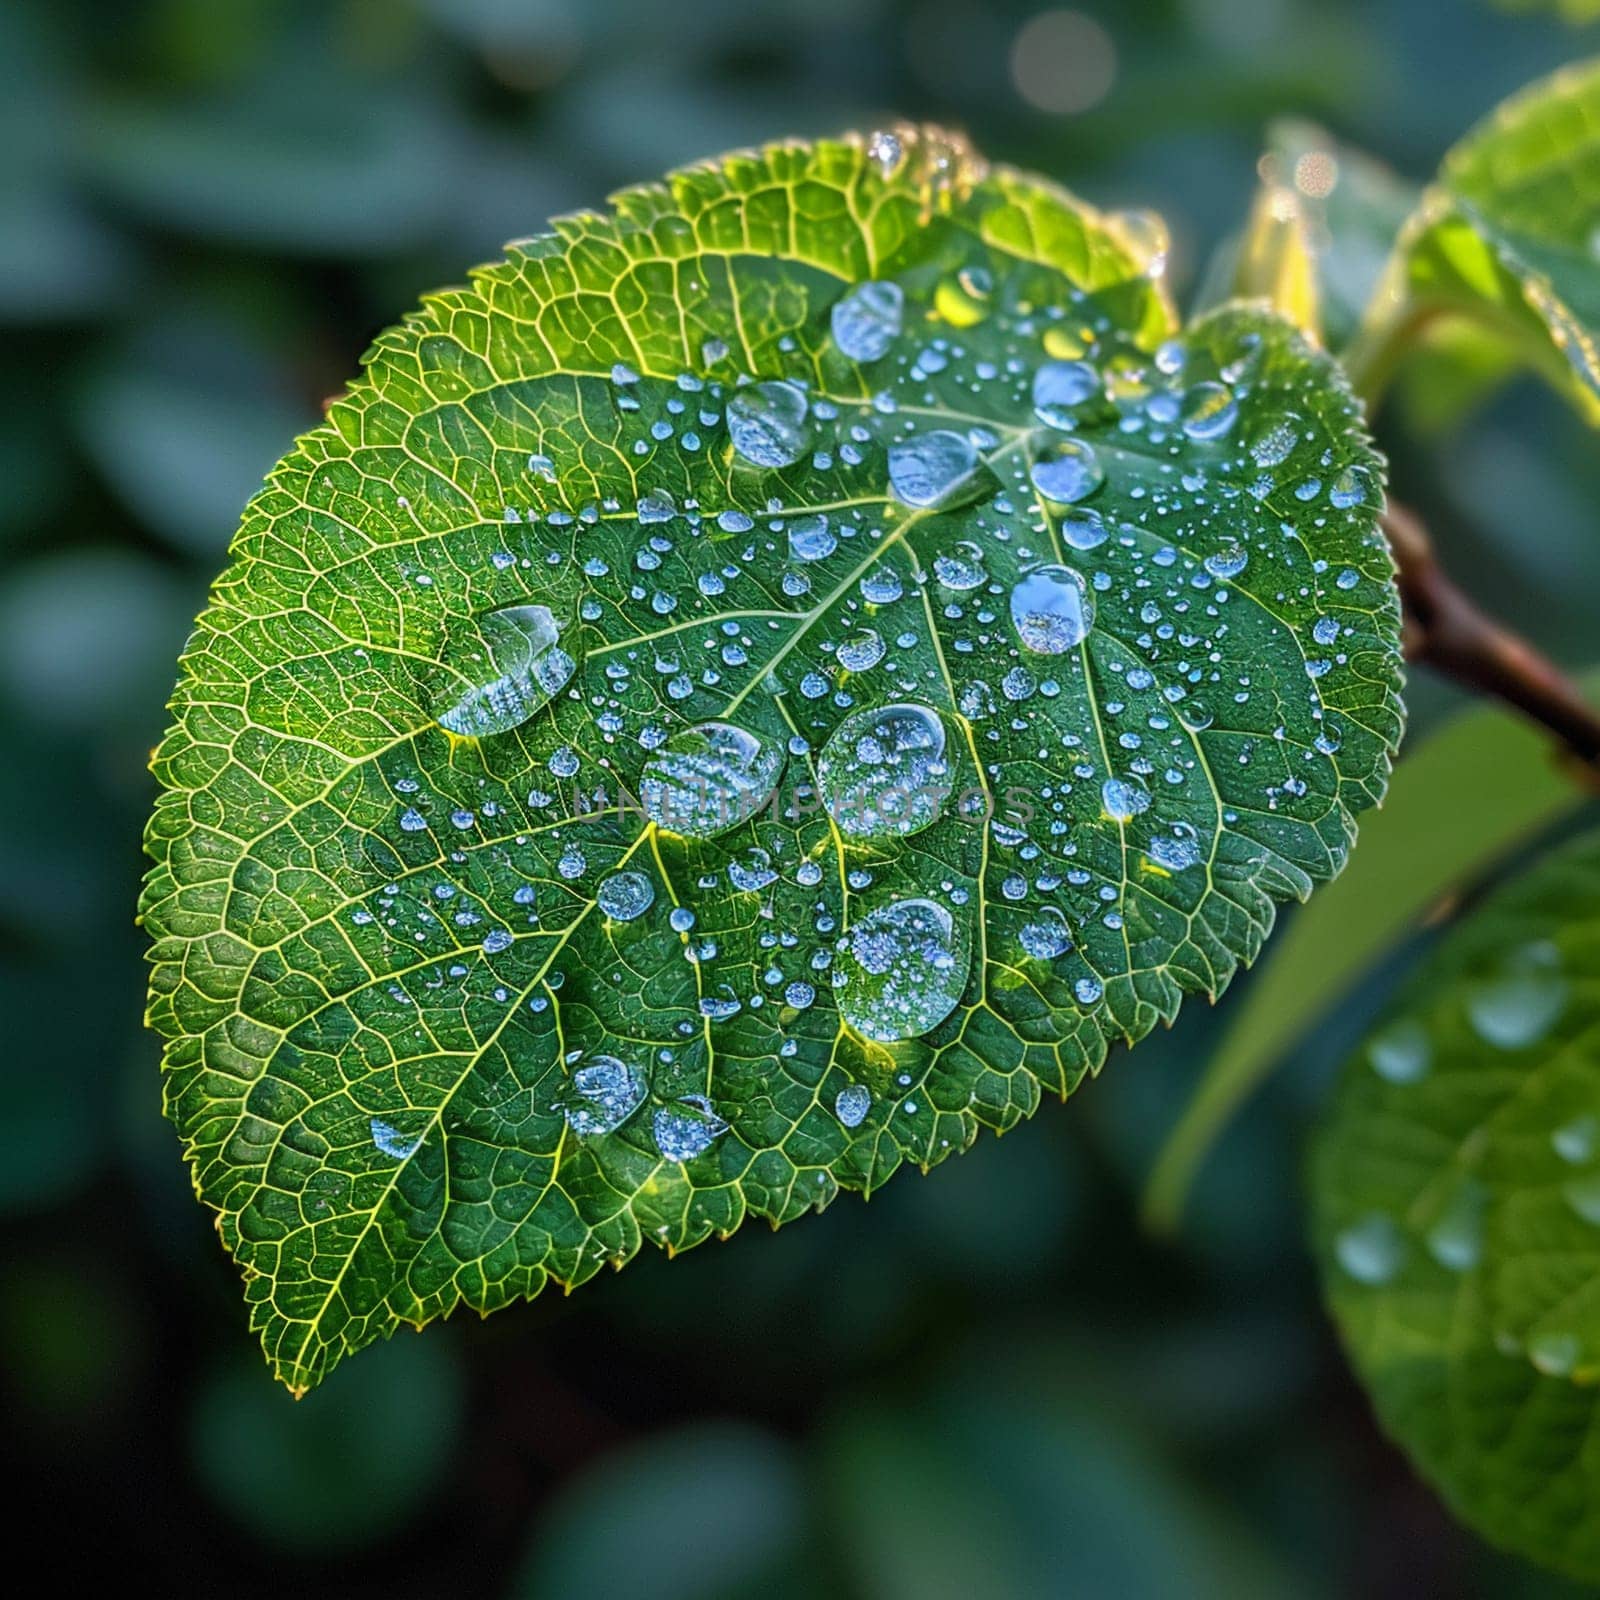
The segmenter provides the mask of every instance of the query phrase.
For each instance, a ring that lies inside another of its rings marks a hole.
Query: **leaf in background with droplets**
[[[981,164],[940,134],[770,147],[686,170],[520,245],[377,340],[362,379],[288,455],[253,502],[186,656],[164,745],[143,914],[154,940],[150,1019],[167,1037],[166,1092],[203,1200],[217,1211],[273,1369],[298,1391],[347,1351],[465,1304],[482,1311],[627,1261],[644,1241],[682,1250],[758,1215],[777,1224],[1004,1130],[1176,1012],[1185,991],[1217,994],[1269,933],[1275,904],[1340,870],[1360,811],[1380,798],[1400,726],[1398,606],[1378,519],[1382,472],[1339,372],[1266,311],[1224,308],[1180,334],[1161,288],[1152,228],[1103,218],[1045,182]]]
[[[1363,393],[1374,392],[1416,331],[1438,316],[1463,316],[1488,324],[1594,422],[1600,421],[1600,149],[1593,132],[1600,120],[1600,63],[1598,59],[1564,69],[1512,96],[1452,150],[1407,228],[1368,314],[1367,326],[1349,348],[1349,367]]]
[[[1452,932],[1346,1069],[1330,1118],[1317,1139],[1312,1167],[1313,1226],[1328,1298],[1352,1359],[1384,1423],[1463,1520],[1493,1541],[1590,1582],[1600,1579],[1600,1456],[1595,1447],[1600,1370],[1600,893],[1600,836],[1590,832],[1503,889]]]
[[[1545,732],[1498,703],[1469,705],[1419,744],[1409,741],[1382,810],[1363,825],[1361,850],[1350,870],[1290,921],[1246,991],[1236,998],[1201,1078],[1151,1171],[1144,1201],[1146,1219],[1162,1231],[1176,1227],[1196,1174],[1235,1113],[1281,1061],[1396,943],[1417,931],[1446,898],[1469,887],[1515,850],[1583,805],[1588,797],[1555,755]],[[1590,699],[1600,705],[1600,669],[1579,680]]]

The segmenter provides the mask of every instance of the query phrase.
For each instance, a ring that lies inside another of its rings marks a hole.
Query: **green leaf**
[[[1355,333],[1418,195],[1417,187],[1359,149],[1332,138],[1322,127],[1295,119],[1285,119],[1272,125],[1261,166],[1267,191],[1292,196],[1312,259],[1324,343],[1337,354]]]
[[[1519,714],[1485,703],[1459,713],[1418,747],[1408,745],[1381,810],[1363,824],[1361,852],[1351,870],[1295,917],[1275,941],[1271,958],[1234,1005],[1203,1077],[1152,1170],[1144,1201],[1145,1217],[1159,1230],[1175,1228],[1195,1176],[1232,1116],[1292,1047],[1394,943],[1416,929],[1443,897],[1476,879],[1517,846],[1584,802],[1585,793],[1552,757],[1548,737]],[[1583,680],[1588,695],[1600,702],[1599,671]]]
[[[1328,1296],[1351,1357],[1384,1423],[1463,1519],[1491,1540],[1584,1580],[1600,1580],[1600,1454],[1595,1447],[1600,1371],[1600,852],[1600,834],[1590,833],[1514,882],[1453,931],[1347,1069],[1312,1165],[1314,1232]]]
[[[1452,150],[1408,227],[1348,360],[1358,388],[1371,397],[1420,329],[1439,316],[1463,315],[1490,325],[1594,422],[1600,422],[1600,266],[1595,244],[1600,221],[1600,143],[1592,134],[1600,115],[1600,63],[1599,59],[1563,69],[1509,99]]]
[[[1283,184],[1267,183],[1259,186],[1248,223],[1236,247],[1233,294],[1242,298],[1263,300],[1315,341],[1321,342],[1322,322],[1316,262],[1307,211],[1297,191]]]
[[[1185,990],[1217,994],[1270,931],[1275,904],[1340,870],[1358,812],[1380,797],[1400,725],[1397,602],[1378,522],[1382,472],[1337,369],[1264,310],[1224,308],[1182,336],[1133,239],[1055,188],[908,129],[890,137],[774,147],[687,170],[521,245],[375,342],[364,378],[282,462],[253,504],[186,656],[164,745],[143,915],[154,939],[150,1021],[167,1036],[167,1102],[279,1376],[303,1390],[348,1350],[466,1304],[483,1311],[627,1261],[644,1241],[681,1250],[757,1216],[779,1223],[1007,1128],[1176,1012]]]

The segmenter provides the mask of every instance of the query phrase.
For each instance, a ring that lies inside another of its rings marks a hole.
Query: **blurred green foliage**
[[[1077,112],[1044,111],[1020,93],[1013,44],[1042,4],[976,0],[706,0],[668,12],[652,0],[13,0],[0,11],[0,319],[15,377],[0,400],[0,694],[8,815],[0,893],[8,1089],[0,1136],[0,1351],[24,1516],[67,1593],[106,1568],[184,1593],[572,1594],[575,1586],[687,1596],[982,1594],[1545,1596],[1564,1592],[1460,1531],[1379,1435],[1326,1327],[1304,1250],[1299,1141],[1328,1077],[1393,976],[1380,971],[1292,1057],[1203,1171],[1186,1233],[1158,1244],[1138,1231],[1138,1187],[1226,1020],[1200,1007],[1058,1110],[942,1169],[770,1239],[753,1234],[498,1318],[399,1337],[296,1409],[256,1370],[231,1271],[192,1198],[158,1104],[157,1044],[140,1030],[139,832],[172,664],[250,490],[399,309],[559,211],[735,143],[870,124],[891,112],[963,124],[986,152],[1053,174],[1098,203],[1153,206],[1172,223],[1179,295],[1246,212],[1269,120],[1307,116],[1415,179],[1495,100],[1600,40],[1556,14],[1453,0],[1090,0],[1101,95]],[[1582,422],[1526,382],[1492,394],[1461,360],[1439,361],[1440,383],[1403,382],[1387,417],[1396,491],[1426,512],[1461,579],[1568,663],[1593,656],[1600,459]],[[1413,727],[1426,730],[1453,698],[1424,678],[1412,688]]]

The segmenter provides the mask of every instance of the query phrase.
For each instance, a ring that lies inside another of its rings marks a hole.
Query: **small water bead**
[[[1329,488],[1329,498],[1332,505],[1339,509],[1350,509],[1375,498],[1375,488],[1370,473],[1364,468],[1357,466],[1349,466],[1340,471],[1332,481]]]
[[[1154,864],[1170,873],[1184,872],[1199,864],[1202,857],[1201,843],[1193,828],[1186,825],[1180,825],[1173,835],[1157,835],[1150,840],[1146,853]]]
[[[1242,573],[1248,564],[1249,552],[1246,546],[1235,541],[1229,541],[1223,547],[1204,558],[1203,566],[1212,577],[1222,580],[1230,580]]]
[[[1550,942],[1538,941],[1510,953],[1503,962],[1500,975],[1476,985],[1467,1002],[1468,1018],[1476,1032],[1489,1044],[1507,1051],[1525,1048],[1543,1039],[1560,1015],[1568,998],[1568,982],[1562,970],[1559,950]]]
[[[1429,1072],[1432,1059],[1432,1045],[1426,1027],[1417,1018],[1400,1018],[1384,1028],[1370,1040],[1367,1048],[1368,1060],[1374,1071],[1384,1080],[1397,1085],[1408,1085],[1421,1081]]]
[[[763,849],[756,847],[750,850],[745,857],[730,861],[727,869],[730,882],[735,889],[744,892],[758,892],[777,880],[778,874],[771,864],[770,854]]]
[[[559,627],[549,609],[541,604],[508,607],[489,613],[476,624],[469,636],[449,639],[442,662],[451,674],[451,685],[435,718],[448,732],[471,738],[487,737],[521,726],[570,680],[577,667],[574,658],[558,645]]]
[[[789,530],[789,551],[792,559],[806,563],[824,560],[838,548],[838,537],[824,516],[817,514],[801,517],[792,524]]]
[[[652,1134],[658,1150],[665,1159],[681,1163],[691,1160],[707,1151],[719,1136],[727,1132],[729,1123],[714,1111],[709,1100],[703,1095],[685,1095],[676,1105],[657,1109],[652,1122]]]
[[[1226,437],[1239,417],[1237,403],[1231,391],[1220,383],[1206,381],[1195,384],[1184,393],[1179,408],[1179,417],[1182,429],[1189,438],[1199,441],[1210,441]]]
[[[1374,1212],[1340,1231],[1335,1238],[1333,1246],[1335,1258],[1347,1275],[1364,1285],[1377,1286],[1390,1282],[1403,1265],[1407,1254],[1406,1240],[1392,1217]]]
[[[827,741],[817,765],[818,785],[824,805],[840,830],[854,839],[885,839],[913,834],[931,825],[940,816],[950,791],[944,724],[936,712],[923,705],[901,703],[858,711],[845,718]]]
[[[835,660],[849,672],[864,672],[876,665],[885,655],[887,647],[880,634],[870,627],[863,627],[857,630],[839,645],[835,653]]]
[[[1059,530],[1063,541],[1072,548],[1082,551],[1092,550],[1103,544],[1109,536],[1109,531],[1099,513],[1088,507],[1080,507],[1060,519]]]
[[[853,1129],[859,1126],[870,1112],[873,1095],[867,1086],[859,1083],[852,1083],[839,1090],[835,1100],[835,1114],[844,1127]]]
[[[782,746],[726,722],[703,723],[677,733],[646,762],[638,789],[648,817],[669,832],[696,837],[711,837],[739,824],[759,810],[773,793],[786,758]]]
[[[961,541],[949,552],[935,556],[933,564],[935,578],[942,586],[957,592],[966,592],[982,586],[989,579],[981,547],[970,541]]]
[[[1463,1176],[1456,1185],[1441,1213],[1424,1236],[1429,1254],[1442,1266],[1456,1272],[1468,1271],[1477,1265],[1481,1256],[1485,1216],[1489,1195],[1484,1183],[1470,1176]]]
[[[885,1043],[918,1037],[936,1027],[958,1006],[971,961],[971,945],[956,927],[949,911],[929,899],[893,900],[859,917],[838,944],[832,978],[836,1005],[842,1020],[866,1037]]]
[[[909,507],[924,508],[956,503],[975,482],[979,462],[977,450],[967,435],[950,430],[937,429],[921,432],[891,444],[888,451],[888,468],[891,487],[898,498]]]
[[[1052,442],[1030,463],[1029,472],[1034,486],[1046,499],[1059,504],[1074,504],[1092,496],[1104,483],[1104,469],[1093,447],[1081,439],[1067,438]]]
[[[596,1054],[576,1069],[556,1097],[556,1109],[561,1111],[573,1133],[581,1138],[610,1133],[620,1127],[642,1104],[647,1092],[647,1076],[642,1068],[607,1054]]]
[[[1130,821],[1150,808],[1151,800],[1150,794],[1136,778],[1113,778],[1104,779],[1101,789],[1102,808],[1114,820],[1123,824]]]
[[[673,909],[669,914],[669,925],[674,932],[685,934],[693,929],[697,920],[695,913],[689,908],[680,906]]]
[[[840,351],[853,362],[867,363],[882,359],[901,332],[904,300],[903,292],[896,282],[870,281],[854,287],[832,306],[830,321],[833,337]]]
[[[1078,979],[1074,982],[1073,989],[1075,997],[1081,1005],[1088,1007],[1096,1004],[1102,999],[1104,991],[1102,983],[1097,978],[1086,976]]]
[[[861,578],[859,586],[863,599],[875,605],[889,604],[901,598],[904,591],[902,580],[898,572],[891,568],[881,568]]]
[[[941,279],[934,292],[933,303],[936,314],[947,323],[957,328],[970,328],[984,321],[990,313],[994,286],[992,274],[982,266],[970,265],[960,269],[956,274]]]
[[[625,922],[636,919],[649,909],[655,900],[655,888],[649,877],[639,871],[625,870],[609,875],[601,881],[596,890],[596,903],[604,915],[616,921]]]
[[[1093,366],[1083,361],[1051,361],[1043,364],[1036,371],[1032,387],[1032,400],[1035,413],[1045,424],[1058,429],[1072,428],[1076,421],[1076,409],[1101,394],[1101,378]]]
[[[1044,909],[1038,918],[1023,925],[1018,932],[1019,941],[1026,955],[1041,960],[1052,960],[1068,952],[1074,945],[1065,916],[1059,908],[1050,905]]]
[[[796,385],[785,381],[766,381],[736,390],[726,404],[727,425],[734,448],[747,462],[767,470],[786,467],[801,459],[809,451],[813,432],[809,417],[809,402],[805,392]]]
[[[1600,1143],[1600,1117],[1585,1112],[1559,1127],[1551,1135],[1552,1147],[1562,1160],[1575,1165],[1591,1162]]]
[[[1549,1330],[1536,1333],[1527,1340],[1527,1355],[1533,1366],[1544,1376],[1555,1378],[1568,1378],[1576,1371],[1582,1355],[1582,1344],[1577,1335],[1559,1330]]]
[[[1023,646],[1040,655],[1060,655],[1078,646],[1088,635],[1094,623],[1096,603],[1082,576],[1072,568],[1048,564],[1025,575],[1013,588],[1010,599],[1011,616]]]

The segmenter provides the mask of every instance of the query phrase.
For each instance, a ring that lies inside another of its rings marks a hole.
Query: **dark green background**
[[[1205,1007],[1012,1137],[770,1238],[763,1230],[478,1323],[463,1320],[364,1354],[298,1407],[271,1384],[244,1327],[241,1296],[160,1118],[156,1041],[141,1031],[141,941],[131,922],[153,745],[177,652],[252,486],[353,371],[366,341],[417,298],[557,212],[740,142],[866,126],[892,113],[961,124],[988,153],[1045,171],[1107,206],[1152,205],[1170,219],[1180,296],[1248,202],[1263,123],[1284,110],[1311,115],[1417,176],[1495,99],[1568,57],[1600,51],[1600,33],[1470,0],[1086,0],[1117,52],[1110,92],[1083,115],[1031,109],[1013,81],[1012,40],[1038,5],[957,0],[158,0],[142,5],[6,1],[0,22],[0,482],[0,783],[8,797],[0,869],[5,1092],[0,1119],[0,1350],[20,1529],[65,1594],[95,1571],[185,1594],[737,1596],[1538,1596],[1570,1592],[1458,1531],[1377,1433],[1326,1326],[1302,1242],[1301,1141],[1361,1005],[1300,1050],[1209,1164],[1182,1240],[1156,1244],[1135,1223],[1139,1181],[1217,1033]],[[1600,467],[1592,436],[1541,392],[1520,384],[1440,438],[1401,393],[1384,420],[1399,489],[1428,509],[1460,575],[1569,663],[1595,655]],[[1413,725],[1437,719],[1450,696],[1419,681]]]

